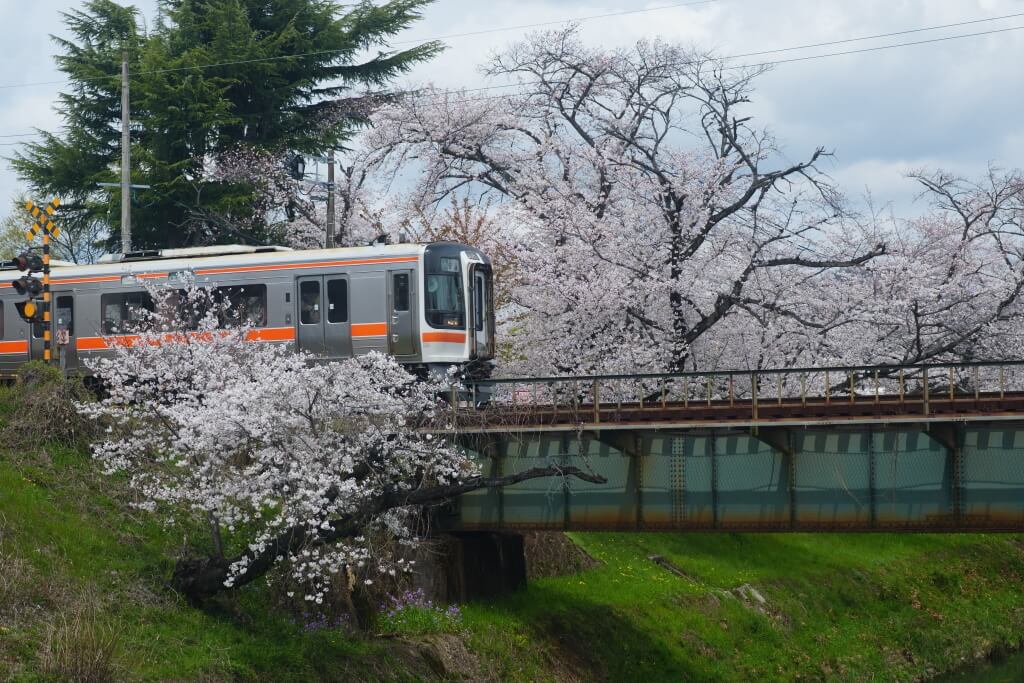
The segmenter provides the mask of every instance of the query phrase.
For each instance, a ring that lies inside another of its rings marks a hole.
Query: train
[[[109,255],[90,265],[52,263],[50,278],[53,303],[51,327],[55,361],[67,372],[88,372],[89,359],[109,354],[140,309],[152,308],[151,288],[207,287],[242,311],[252,343],[285,343],[325,360],[339,360],[374,351],[389,354],[413,372],[423,376],[447,372],[454,364],[466,379],[487,379],[493,367],[496,349],[492,267],[489,258],[477,248],[457,243],[378,244],[362,247],[298,250],[285,247],[233,245],[141,251]],[[9,264],[0,273],[0,379],[11,379],[23,363],[44,357],[44,323],[26,323],[15,306],[26,299],[11,285],[24,274]]]

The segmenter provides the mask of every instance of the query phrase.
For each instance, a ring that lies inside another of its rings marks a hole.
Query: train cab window
[[[102,294],[101,299],[102,323],[102,332],[104,335],[138,331],[146,318],[145,311],[154,312],[154,303],[149,293],[143,291],[137,292],[110,294]]]
[[[321,307],[320,284],[318,281],[309,280],[300,282],[300,320],[301,324],[319,324],[321,321]]]
[[[327,288],[328,310],[327,315],[328,323],[341,323],[348,322],[348,281],[345,279],[340,279],[327,280]]]
[[[406,273],[393,274],[393,284],[394,310],[402,312],[410,310],[409,275]]]
[[[446,272],[444,273],[430,273],[426,274],[425,291],[425,315],[428,323],[435,328],[444,328],[465,329],[465,305],[461,274]]]
[[[73,296],[58,296],[56,299],[56,323],[58,329],[67,329],[69,335],[74,337],[74,321]]]
[[[267,290],[266,285],[246,285],[217,288],[214,292],[214,301],[219,304],[227,304],[219,308],[219,323],[221,327],[227,327],[233,324],[239,324],[246,327],[262,327],[266,325],[267,317]]]

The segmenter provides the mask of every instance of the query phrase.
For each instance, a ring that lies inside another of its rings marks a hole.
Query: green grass
[[[577,534],[572,537],[603,565],[577,576],[538,581],[529,591],[487,606],[473,605],[464,612],[479,647],[489,647],[491,656],[505,662],[507,674],[525,665],[529,678],[539,674],[549,661],[567,661],[586,672],[585,678],[657,681],[689,680],[912,679],[951,668],[994,647],[1016,646],[1024,632],[1024,553],[1019,537],[972,535],[911,535]],[[679,576],[646,558],[660,554],[686,576]],[[767,600],[763,606],[741,587],[750,584]],[[543,648],[524,665],[524,654],[538,652],[524,643],[542,643]]]
[[[52,470],[0,463],[0,551],[24,558],[36,577],[57,577],[65,585],[39,597],[45,618],[17,629],[7,626],[0,654],[13,650],[23,658],[19,665],[7,662],[15,680],[37,680],[34,671],[41,664],[29,645],[43,641],[47,617],[74,607],[64,602],[92,595],[99,601],[101,619],[118,633],[125,670],[134,678],[149,680],[189,680],[209,675],[227,680],[305,681],[320,678],[359,680],[387,659],[383,646],[368,640],[344,638],[338,630],[306,633],[290,619],[276,615],[266,602],[266,592],[258,588],[205,612],[189,607],[164,587],[176,541],[174,530],[161,527],[146,514],[123,510],[97,489],[86,499],[80,486],[57,483],[62,480],[81,483],[81,455],[65,453],[54,456]]]

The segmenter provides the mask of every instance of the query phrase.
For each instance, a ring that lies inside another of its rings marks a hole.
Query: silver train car
[[[119,254],[93,265],[54,265],[50,274],[54,311],[52,330],[56,358],[65,371],[87,370],[88,358],[110,353],[140,308],[153,307],[147,286],[182,288],[186,282],[214,290],[214,296],[227,298],[244,314],[252,343],[288,343],[326,359],[341,359],[373,351],[386,352],[420,375],[442,372],[457,364],[466,378],[483,379],[489,376],[495,352],[492,270],[488,257],[475,248],[455,243],[386,245],[301,251],[278,247],[224,246]],[[0,378],[12,378],[21,364],[43,357],[43,325],[26,323],[14,305],[24,300],[10,284],[25,273],[10,269],[0,271]]]

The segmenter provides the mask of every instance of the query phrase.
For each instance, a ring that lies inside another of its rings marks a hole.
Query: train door
[[[493,296],[490,269],[485,266],[475,265],[470,269],[471,277],[471,357],[492,358],[494,354]]]
[[[417,353],[416,335],[415,284],[414,271],[409,269],[388,270],[388,308],[389,312],[388,343],[390,353],[396,357],[412,356]]]
[[[307,276],[298,279],[299,301],[299,348],[320,355],[336,358],[352,357],[352,345],[350,315],[349,285],[348,276],[338,276]]]
[[[46,328],[43,322],[29,323],[29,354],[30,360],[42,360],[44,356],[44,350],[45,346],[43,336]]]
[[[61,367],[68,368],[77,367],[78,363],[75,339],[74,302],[74,296],[70,294],[61,294],[55,297],[55,336],[54,343],[59,349]]]
[[[299,349],[324,357],[327,353],[324,326],[322,280],[322,276],[309,276],[297,278],[299,314],[298,319],[298,331],[297,336]]]

